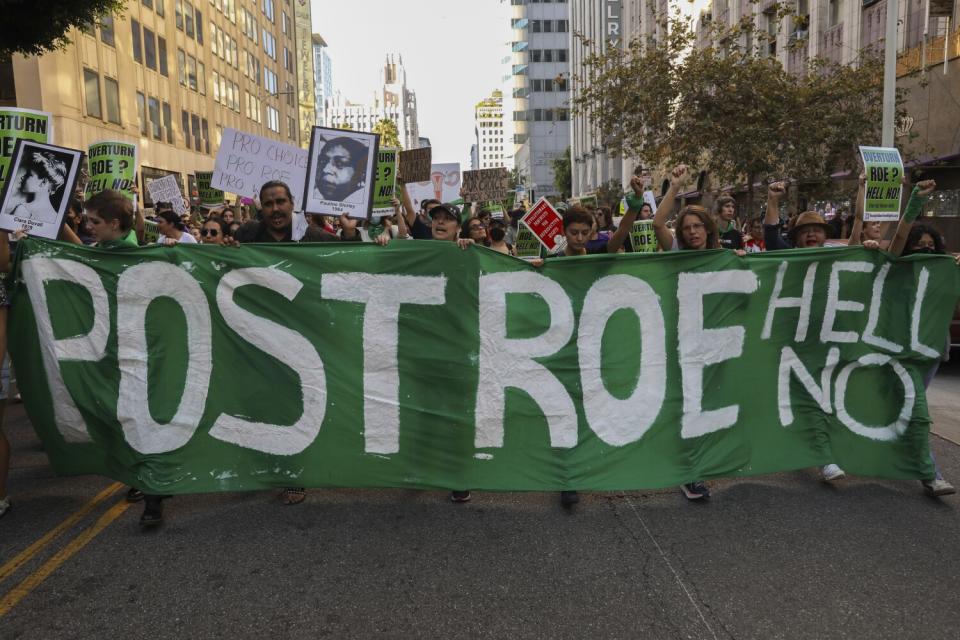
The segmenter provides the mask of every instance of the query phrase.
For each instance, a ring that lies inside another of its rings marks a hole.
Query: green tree
[[[25,56],[37,56],[66,47],[70,42],[67,33],[72,28],[89,29],[98,23],[101,16],[123,12],[127,0],[61,0],[39,3],[27,0],[8,0],[2,3],[3,19],[0,28],[0,60],[7,59],[13,54],[21,54]]]
[[[399,136],[397,125],[391,119],[383,118],[374,125],[372,132],[380,135],[380,146],[399,149],[403,149]]]
[[[551,162],[552,169],[554,174],[554,184],[560,190],[562,199],[567,199],[571,197],[572,191],[571,148],[568,146],[566,150],[560,155],[554,158]]]

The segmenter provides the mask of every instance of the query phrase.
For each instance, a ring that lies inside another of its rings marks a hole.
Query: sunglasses
[[[209,236],[215,237],[219,235],[219,231],[215,229],[201,229],[200,232],[202,236],[206,236],[211,235]]]

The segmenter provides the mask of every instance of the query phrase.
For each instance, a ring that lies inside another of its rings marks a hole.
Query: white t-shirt
[[[188,244],[192,243],[196,245],[197,241],[188,231],[184,230],[181,234],[180,238],[178,242]],[[167,239],[165,235],[160,235],[158,238],[157,244],[164,244]]]

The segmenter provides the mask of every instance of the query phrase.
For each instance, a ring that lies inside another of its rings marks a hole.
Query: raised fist
[[[672,170],[670,178],[671,185],[678,186],[682,186],[686,181],[688,177],[688,170],[686,165],[680,164]]]
[[[931,179],[918,182],[916,186],[919,190],[917,195],[924,197],[929,196],[932,192],[936,190],[936,181]]]
[[[773,182],[768,187],[768,191],[769,195],[779,198],[786,194],[786,184],[783,182]]]

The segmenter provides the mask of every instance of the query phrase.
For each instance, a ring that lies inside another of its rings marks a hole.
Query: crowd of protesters
[[[290,189],[284,182],[267,182],[259,191],[258,206],[238,203],[206,208],[183,203],[187,212],[178,216],[172,203],[157,203],[147,212],[135,210],[130,199],[115,191],[103,191],[84,201],[78,195],[71,200],[60,240],[111,249],[149,245],[204,244],[236,246],[247,243],[276,242],[373,242],[381,246],[399,240],[431,240],[455,242],[465,250],[476,244],[507,255],[514,255],[522,208],[495,213],[475,205],[464,207],[427,198],[415,209],[401,181],[392,215],[368,221],[332,216],[309,215],[298,219]],[[765,216],[739,218],[736,200],[727,194],[706,198],[703,204],[687,204],[674,216],[674,206],[690,174],[682,164],[671,171],[669,186],[656,209],[644,197],[645,185],[641,177],[632,178],[623,217],[616,219],[608,208],[575,204],[563,209],[565,243],[555,258],[630,250],[630,232],[636,220],[651,220],[659,251],[731,250],[742,256],[767,250],[847,245],[886,250],[895,255],[918,253],[945,253],[942,237],[933,227],[915,223],[923,203],[936,187],[932,180],[921,182],[912,188],[905,211],[889,241],[882,223],[863,223],[864,179],[860,177],[856,212],[846,223],[828,222],[818,212],[808,211],[782,221],[780,209],[788,185],[779,182],[769,185]],[[126,499],[146,503],[140,523],[148,527],[163,522],[162,496],[148,495],[131,487]],[[9,467],[9,445],[0,427],[0,517],[11,507],[5,486]],[[934,477],[921,481],[927,494],[938,496],[956,492],[937,470]],[[0,231],[0,273],[9,271],[11,244],[23,236]],[[5,359],[7,299],[0,279],[0,360]],[[697,481],[681,486],[682,495],[691,500],[707,498],[711,493],[704,482]],[[279,497],[283,505],[302,503],[307,492],[301,487],[284,488]],[[824,480],[831,482],[844,478],[844,472],[834,463],[820,469]],[[472,497],[467,488],[451,490],[450,500],[464,503]],[[567,507],[579,501],[576,491],[563,491],[560,500]],[[927,385],[938,369],[934,365],[924,378]],[[533,266],[542,266],[543,259],[536,259]]]

